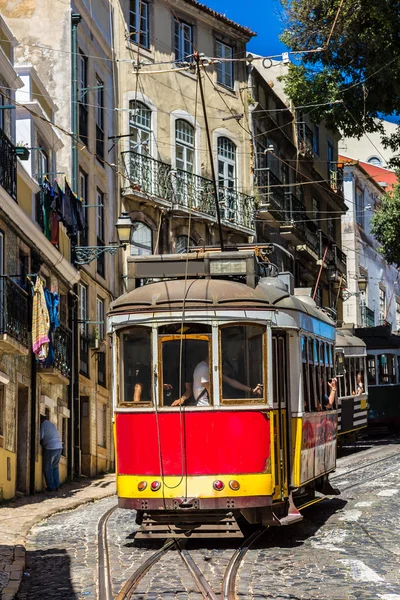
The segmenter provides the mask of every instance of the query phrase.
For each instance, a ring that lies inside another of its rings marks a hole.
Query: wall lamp
[[[75,252],[75,263],[78,265],[83,265],[88,264],[103,254],[107,253],[114,256],[121,247],[125,249],[126,245],[130,243],[133,224],[131,219],[129,213],[122,212],[115,224],[117,231],[119,242],[106,246],[76,246],[74,250]]]

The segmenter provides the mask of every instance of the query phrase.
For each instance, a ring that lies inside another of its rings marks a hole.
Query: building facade
[[[40,414],[46,415],[58,428],[63,444],[60,472],[63,481],[70,471],[71,443],[71,403],[70,384],[72,376],[72,335],[68,308],[73,287],[79,281],[79,273],[72,265],[61,233],[56,245],[46,236],[39,223],[41,189],[39,172],[45,158],[43,148],[47,148],[46,159],[53,169],[56,164],[56,152],[61,149],[63,142],[51,124],[57,108],[33,65],[14,66],[14,53],[18,43],[3,19],[0,19],[0,229],[0,499],[10,498],[18,494],[32,493],[43,488],[41,453],[39,438]],[[37,362],[32,352],[32,305],[33,289],[37,277],[41,278],[48,290],[60,296],[60,325],[54,332],[52,352],[45,364]],[[45,120],[37,119],[32,115],[46,115]],[[25,107],[19,106],[22,99]]]
[[[293,273],[295,287],[312,288],[317,304],[331,312],[332,316],[340,320],[342,316],[341,289],[346,277],[346,256],[342,250],[340,217],[346,210],[343,195],[343,170],[338,158],[338,133],[327,130],[323,123],[313,123],[312,115],[303,110],[293,108],[285,95],[279,78],[285,73],[285,65],[255,58],[251,59],[249,86],[250,118],[254,142],[254,171],[258,209],[257,228],[257,240],[262,241],[273,241],[277,246],[270,258],[279,268]]]
[[[49,11],[46,3],[35,3],[15,10],[14,2],[5,2],[1,13],[19,43],[15,52],[16,68],[25,84],[32,73],[37,74],[21,89],[18,112],[20,119],[16,141],[37,149],[32,152],[34,163],[28,170],[40,187],[46,177],[52,185],[58,184],[62,190],[69,188],[83,201],[85,227],[79,231],[67,231],[61,226],[59,245],[67,259],[80,273],[68,298],[67,312],[73,313],[75,342],[70,390],[73,419],[71,430],[72,455],[70,459],[70,474],[91,476],[113,468],[112,410],[110,396],[111,373],[110,350],[105,333],[105,316],[111,299],[120,293],[121,285],[116,266],[118,258],[105,251],[89,262],[93,255],[88,246],[104,247],[116,241],[115,224],[118,208],[115,152],[109,139],[115,135],[115,65],[112,47],[112,5],[105,0],[94,3],[87,0],[57,4]],[[30,217],[40,227],[40,194],[31,209]],[[37,82],[39,78],[48,93],[40,113],[35,107],[45,96]],[[55,138],[46,133],[47,121],[54,118]],[[32,137],[33,123],[39,133],[36,138]],[[80,256],[84,264],[79,264],[78,248],[84,249]]]
[[[183,252],[190,246],[220,244],[220,234],[217,220],[216,197],[219,204],[223,242],[227,245],[252,240],[254,235],[254,200],[252,196],[251,147],[247,124],[247,103],[246,44],[253,33],[193,0],[154,1],[132,0],[123,2],[115,1],[115,51],[118,57],[118,76],[119,138],[115,141],[122,173],[120,180],[122,209],[130,215],[133,225],[131,244],[127,251],[132,254]],[[197,73],[196,52],[201,53],[200,67],[201,85]],[[213,157],[211,162],[205,116],[208,122],[210,143]],[[206,112],[201,103],[202,88],[206,101]],[[215,172],[217,192],[214,188],[212,166]]]
[[[378,250],[378,244],[371,234],[371,219],[377,207],[380,196],[386,191],[372,179],[360,163],[343,157],[345,175],[344,182],[345,200],[349,210],[342,218],[342,237],[347,257],[347,290],[344,295],[344,321],[355,324],[359,328],[378,326],[389,322],[393,331],[400,330],[400,278],[398,269],[386,262]]]

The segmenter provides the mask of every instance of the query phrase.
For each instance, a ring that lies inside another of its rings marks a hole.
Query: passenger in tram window
[[[363,383],[362,376],[361,372],[358,372],[357,375],[357,390],[356,395],[358,396],[364,393],[364,387]]]
[[[329,396],[323,392],[323,381],[324,380],[320,379],[320,394],[321,400],[322,410],[329,410],[334,408],[335,401],[337,388],[337,379],[333,378],[327,382],[328,386],[330,390]]]

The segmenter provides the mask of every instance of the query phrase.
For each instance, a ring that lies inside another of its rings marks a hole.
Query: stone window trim
[[[199,149],[201,146],[201,127],[199,122],[189,113],[184,110],[178,109],[170,112],[170,125],[171,147],[171,164],[176,168],[176,122],[180,120],[186,121],[194,128],[195,132],[194,155],[194,164],[193,173],[196,175],[202,175],[201,170],[201,159]]]
[[[216,173],[218,173],[218,138],[228,138],[236,147],[236,185],[241,192],[246,192],[246,189],[252,189],[249,181],[243,179],[244,171],[243,173],[241,160],[242,154],[242,145],[241,141],[234,133],[227,129],[223,128],[217,128],[212,133],[212,139],[213,153]]]
[[[158,151],[158,109],[152,100],[146,95],[140,92],[130,91],[124,94],[123,103],[124,112],[123,113],[123,129],[128,134],[130,130],[130,103],[136,99],[147,107],[151,112],[151,132],[149,153],[149,157],[159,160]],[[124,151],[130,151],[130,140],[128,136],[127,138],[122,138]]]

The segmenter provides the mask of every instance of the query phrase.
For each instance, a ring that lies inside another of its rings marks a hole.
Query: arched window
[[[132,256],[143,255],[147,255],[152,254],[152,232],[151,228],[142,222],[133,222],[133,228],[131,239],[131,250],[130,252]]]
[[[373,156],[368,159],[368,163],[377,166],[382,166],[382,162],[380,158],[377,156]]]
[[[194,128],[190,123],[182,119],[178,119],[175,126],[176,148],[176,168],[182,170],[193,173],[194,169],[194,160],[195,138]]]
[[[129,140],[130,150],[143,155],[150,154],[151,148],[151,110],[143,103],[132,99],[129,104],[129,132],[130,136]]]
[[[176,253],[185,253],[189,246],[189,248],[197,245],[194,240],[186,235],[178,235],[176,239]]]
[[[217,146],[218,148],[218,182],[220,187],[225,187],[233,190],[236,186],[236,146],[232,141],[225,137],[219,137]]]

